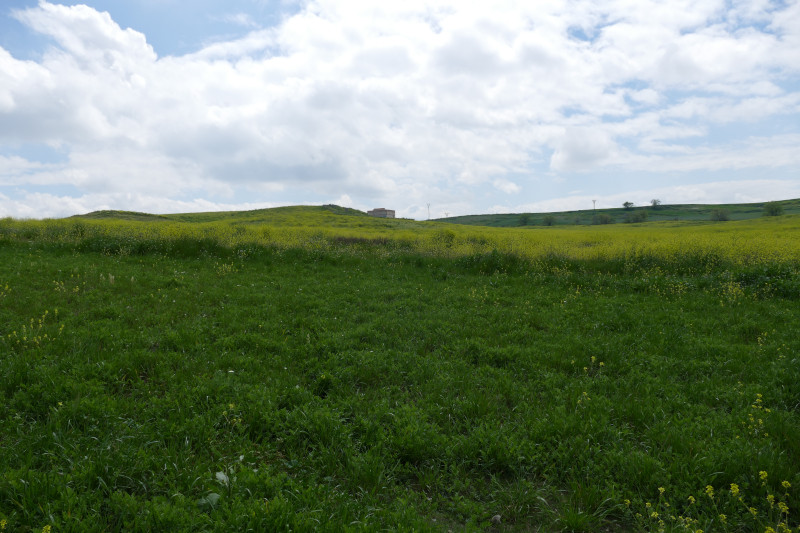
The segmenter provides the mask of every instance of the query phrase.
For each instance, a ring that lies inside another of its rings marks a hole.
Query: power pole
[[[449,217],[449,212],[445,212],[445,216],[446,218]]]
[[[592,201],[593,203],[593,210],[596,210],[596,200],[593,199]]]
[[[428,219],[429,221],[430,219],[430,203],[427,203]]]

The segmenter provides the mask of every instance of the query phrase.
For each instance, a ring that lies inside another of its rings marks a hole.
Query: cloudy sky
[[[800,197],[800,0],[559,0],[471,2],[460,0],[405,0],[401,2],[326,0],[87,0],[83,3],[5,0],[0,5],[0,217],[59,217],[101,209],[121,209],[159,213],[261,208],[282,205],[334,203],[361,209],[393,207],[401,217],[426,218],[460,214],[563,210],[620,206],[623,202],[710,203],[767,201]]]

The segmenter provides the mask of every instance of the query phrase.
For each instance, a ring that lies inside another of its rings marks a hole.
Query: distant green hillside
[[[722,213],[731,221],[760,218],[764,215],[764,203],[744,204],[684,204],[652,206],[635,206],[629,209],[619,208],[543,213],[522,213],[471,215],[436,219],[431,221],[416,221],[409,219],[388,219],[371,217],[362,211],[335,205],[311,206],[291,206],[244,211],[167,214],[159,215],[126,211],[105,210],[70,217],[97,220],[162,221],[198,223],[264,224],[285,227],[333,227],[401,229],[411,230],[432,222],[491,227],[590,225],[598,223],[600,217],[607,217],[605,223],[622,223],[639,214],[646,213],[646,222],[669,221],[705,222],[711,220],[714,213]],[[800,214],[800,198],[778,202],[785,214]]]
[[[472,215],[437,219],[437,221],[458,224],[497,227],[539,226],[550,225],[587,225],[595,223],[595,216],[604,215],[611,217],[612,224],[626,222],[626,217],[642,210],[647,213],[647,221],[707,221],[712,219],[712,214],[716,211],[725,213],[729,220],[743,220],[757,218],[764,215],[764,202],[744,204],[687,204],[661,205],[656,208],[649,206],[635,206],[630,209],[619,208],[543,213],[523,213]],[[783,207],[783,214],[800,214],[800,199],[775,202]],[[549,216],[552,224],[546,224]]]
[[[438,223],[424,222],[401,218],[392,219],[372,217],[359,210],[330,204],[319,206],[290,206],[244,211],[185,213],[157,215],[125,211],[98,211],[72,217],[73,220],[77,219],[111,221],[116,220],[142,222],[154,221],[199,224],[206,225],[220,223],[227,225],[248,227],[257,226],[266,226],[286,228],[327,229],[343,229],[355,231],[381,232],[398,230],[417,231],[424,227],[436,226]]]
[[[113,210],[97,211],[82,215],[78,215],[70,218],[81,218],[97,220],[111,219],[126,220],[153,221],[157,220],[187,222],[216,222],[220,221],[246,223],[280,222],[285,223],[300,216],[304,218],[325,218],[335,215],[368,216],[367,214],[359,210],[332,205],[322,206],[292,206],[244,211],[214,212],[189,213],[158,215],[137,212]]]
[[[244,211],[192,213],[164,215],[171,220],[186,222],[215,222],[220,221],[250,223],[276,223],[281,222],[286,223],[300,216],[304,217],[329,218],[335,215],[346,215],[368,217],[366,213],[355,209],[347,208],[331,204],[320,206],[292,206]]]
[[[96,220],[107,220],[111,219],[116,220],[155,221],[162,220],[168,220],[168,216],[150,214],[146,213],[128,211],[112,210],[101,210],[82,215],[76,215],[69,218],[82,218]]]

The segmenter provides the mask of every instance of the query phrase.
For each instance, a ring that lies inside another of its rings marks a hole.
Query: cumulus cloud
[[[223,204],[184,203],[186,197],[233,199],[240,190],[260,194],[268,205],[277,191],[296,202],[340,198],[361,205],[381,204],[418,217],[430,199],[475,212],[486,210],[482,191],[511,196],[536,190],[542,179],[570,183],[598,169],[615,168],[630,172],[700,172],[708,170],[785,166],[798,170],[796,125],[775,132],[766,123],[800,113],[800,29],[797,2],[690,0],[672,2],[567,0],[526,5],[515,2],[467,5],[449,0],[372,3],[311,0],[274,27],[254,30],[243,38],[215,43],[188,55],[159,57],[142,32],[120,27],[110,15],[83,5],[68,6],[41,1],[36,7],[14,11],[14,18],[53,42],[37,60],[19,60],[0,47],[0,149],[0,185],[70,185],[84,194],[63,203],[71,209],[92,208],[91,202],[152,211],[142,199],[170,198],[153,206],[195,209]],[[54,166],[27,159],[15,147],[23,144],[57,146],[68,153],[67,160]],[[734,139],[712,137],[715,126],[759,123],[760,137],[742,128]],[[236,13],[227,22],[257,28],[248,13]],[[53,195],[11,201],[7,195],[4,203],[41,201],[43,206],[54,205]],[[476,199],[463,204],[464,191]]]

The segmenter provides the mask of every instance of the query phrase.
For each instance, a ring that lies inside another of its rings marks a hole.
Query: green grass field
[[[657,222],[605,226],[507,229],[372,218],[330,206],[215,214],[172,215],[108,212],[64,220],[24,221],[0,218],[0,529],[7,531],[370,531],[381,530],[458,531],[799,531],[800,518],[800,215],[727,222]]]

